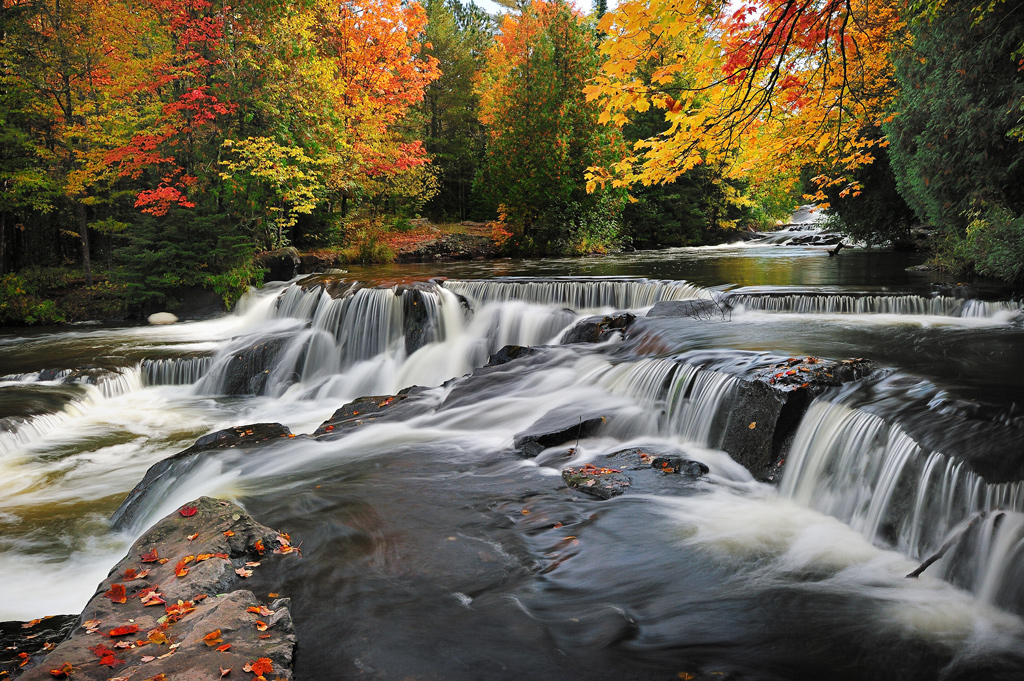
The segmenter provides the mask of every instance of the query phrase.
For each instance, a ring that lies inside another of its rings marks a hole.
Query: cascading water
[[[1012,653],[1024,639],[1024,623],[996,607],[1020,614],[1024,482],[987,483],[962,460],[927,447],[868,386],[849,384],[810,403],[788,448],[780,495],[722,451],[725,417],[747,404],[750,380],[770,351],[802,355],[808,316],[849,344],[851,357],[874,351],[828,315],[985,317],[1011,339],[1019,303],[843,292],[774,296],[743,292],[730,302],[771,318],[771,334],[758,335],[757,314],[716,319],[659,317],[649,328],[679,330],[653,342],[558,345],[565,331],[584,316],[628,309],[639,315],[659,301],[720,298],[731,281],[699,279],[707,288],[679,280],[618,277],[454,279],[375,287],[326,279],[279,285],[252,295],[231,318],[168,327],[70,334],[60,342],[111,348],[94,354],[116,358],[121,370],[43,375],[44,359],[12,363],[0,387],[34,384],[70,395],[11,424],[0,443],[0,464],[6,483],[0,495],[0,616],[26,618],[75,609],[146,525],[201,493],[236,499],[262,521],[303,541],[304,559],[281,566],[269,559],[248,582],[254,590],[291,596],[303,646],[325,652],[300,659],[299,678],[329,678],[354,660],[384,679],[415,675],[426,658],[439,678],[663,678],[691,672],[733,674],[739,679],[933,679],[978,656],[1001,669],[1017,670]],[[105,520],[149,468],[209,432],[273,420],[301,436],[167,463],[168,475],[144,492],[124,534],[110,531]],[[635,488],[621,497],[601,502],[565,488],[560,473],[565,466],[616,465],[631,447],[699,461],[711,471],[700,479],[629,467]],[[398,407],[375,420],[362,415],[322,438],[304,437],[346,402],[367,395],[393,396]],[[534,460],[515,454],[516,437],[552,420],[565,434]],[[918,581],[902,577],[961,529],[964,539]],[[716,250],[715,258],[745,266],[759,246]],[[929,330],[983,340],[981,326],[964,323]],[[765,425],[737,417],[731,426],[754,438]],[[324,634],[339,612],[346,613],[346,635]],[[506,352],[484,369],[489,357],[506,345],[534,346],[530,352]],[[751,335],[747,343],[715,344],[716,334]],[[571,428],[595,416],[602,425],[584,434]],[[939,408],[966,413],[952,392]],[[993,425],[1016,428],[1011,410]],[[379,613],[401,611],[384,626]],[[865,675],[866,655],[878,662]],[[784,349],[772,344],[789,333]]]
[[[850,314],[926,315],[971,318],[990,318],[998,316],[1012,318],[1022,313],[1022,303],[1015,301],[987,301],[940,296],[928,297],[917,295],[866,295],[856,296],[836,294],[803,293],[797,294],[755,294],[733,293],[726,295],[724,299],[732,305],[748,310],[783,313],[810,314]]]

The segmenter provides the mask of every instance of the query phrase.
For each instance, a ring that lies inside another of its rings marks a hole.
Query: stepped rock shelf
[[[631,257],[608,277],[567,273],[617,260],[540,262],[521,276],[480,276],[503,263],[454,265],[444,272],[409,266],[271,284],[247,298],[234,316],[161,327],[74,330],[0,342],[0,470],[6,483],[0,497],[0,611],[8,671],[43,679],[64,668],[75,678],[213,678],[226,677],[518,679],[928,680],[1018,679],[1024,671],[1024,567],[1024,440],[1021,306],[1015,293],[913,278],[936,276],[894,268],[889,279],[847,280],[851,267],[889,257],[853,249],[831,258],[821,245],[747,244]],[[82,616],[41,618],[84,608]]]

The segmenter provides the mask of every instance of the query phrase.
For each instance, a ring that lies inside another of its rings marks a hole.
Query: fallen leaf
[[[258,676],[262,676],[273,671],[272,662],[269,658],[261,657],[255,662],[251,663],[251,672]]]
[[[157,562],[162,565],[167,563],[171,559],[167,558],[162,558],[157,561]]]
[[[258,636],[258,638],[263,639],[271,638],[272,635],[270,634],[263,634]]]
[[[219,652],[227,652],[231,649],[231,645],[230,643],[226,643],[215,648]]]
[[[43,620],[41,619],[34,619],[30,621],[23,624],[22,623],[22,628],[29,628],[33,627],[38,624]]]
[[[81,626],[91,632],[97,630],[102,621],[99,620],[86,620]]]
[[[279,597],[279,594],[277,593],[268,593],[268,597],[271,598],[275,598]]]
[[[164,644],[169,642],[164,632],[157,629],[153,629],[155,630],[150,631],[147,636],[150,641],[155,644]]]
[[[230,537],[234,536],[235,533],[233,531],[229,530],[222,533],[225,537]]]
[[[122,604],[126,603],[127,599],[125,585],[118,583],[114,583],[108,591],[103,594],[104,596],[108,598],[113,602]]]
[[[222,630],[218,629],[205,635],[203,638],[204,643],[209,647],[213,647],[224,642],[221,636],[221,631]]]
[[[195,559],[197,563],[198,562],[205,561],[215,556],[211,553],[207,553],[205,554],[198,554]]]
[[[757,424],[756,421],[754,421],[749,424],[748,428],[752,430],[755,429]]]
[[[257,539],[254,545],[254,550],[262,556],[265,552],[265,547],[262,539]]]
[[[141,658],[141,662],[146,663],[150,662],[156,659],[156,658],[157,657],[148,655]]]
[[[109,655],[100,659],[99,664],[105,666],[113,667],[124,664],[124,661],[118,659],[113,655]]]
[[[108,632],[108,636],[113,637],[126,635],[138,632],[139,630],[139,626],[133,624],[120,627],[113,629]]]
[[[193,602],[197,603],[209,597],[205,594],[198,594],[193,597]]]
[[[257,567],[261,565],[261,563],[257,561],[250,561],[245,563],[246,568],[247,567]]]
[[[260,620],[255,621],[255,626],[258,631],[265,631],[269,628],[267,624]]]
[[[224,677],[231,673],[232,668],[228,668],[226,669],[222,667],[220,667],[220,673],[222,679]]]
[[[196,506],[187,505],[178,510],[180,514],[185,517],[189,517],[193,516],[197,513],[198,509]]]
[[[167,677],[163,672],[157,675],[143,680],[144,681],[167,681]]]
[[[140,600],[143,606],[152,606],[166,603],[162,596],[163,595],[153,591],[142,596]]]
[[[21,662],[18,667],[23,667],[28,664],[31,660],[30,656],[26,652],[22,652],[17,655],[21,658]]]
[[[144,563],[148,563],[157,562],[159,559],[157,549],[153,548],[152,550],[146,553],[140,555],[140,561]]]
[[[247,612],[255,613],[260,615],[264,617],[268,617],[274,614],[274,611],[269,610],[266,606],[262,605],[258,606],[252,606],[247,608]],[[272,597],[277,595],[273,594]]]
[[[190,534],[187,538],[189,542],[190,542],[197,538],[199,533],[197,531],[196,533]]]
[[[114,644],[114,648],[119,649],[128,649],[134,647],[134,644],[128,641],[120,641]]]
[[[125,570],[123,577],[127,581],[131,581],[135,579],[137,575],[137,571],[133,568],[129,568]]]
[[[70,662],[65,662],[60,668],[49,670],[49,673],[56,678],[67,678],[76,670]]]
[[[244,578],[250,577],[253,573],[252,569],[251,571],[244,568],[239,568],[235,570],[235,573]]]

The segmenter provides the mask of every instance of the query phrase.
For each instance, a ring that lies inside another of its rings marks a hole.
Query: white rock
[[[167,312],[160,312],[149,315],[148,322],[153,325],[159,325],[172,324],[178,321],[178,319],[174,314]]]

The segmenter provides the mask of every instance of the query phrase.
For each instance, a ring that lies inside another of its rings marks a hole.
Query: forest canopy
[[[871,243],[908,244],[910,225],[923,223],[940,229],[935,263],[954,271],[1021,280],[1024,268],[1024,6],[1001,0],[629,0],[584,11],[564,0],[509,1],[500,17],[458,0],[288,0],[140,0],[3,0],[0,28],[0,261],[5,318],[43,320],[49,312],[11,302],[76,267],[83,286],[111,300],[158,301],[188,287],[214,289],[230,302],[263,274],[254,254],[286,246],[335,251],[366,260],[388,259],[387,236],[421,215],[440,223],[470,220],[493,224],[495,238],[508,254],[586,253],[624,246],[650,247],[710,243],[728,238],[731,230],[768,228],[808,197],[831,209],[832,219],[853,237]]]

